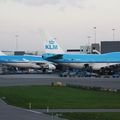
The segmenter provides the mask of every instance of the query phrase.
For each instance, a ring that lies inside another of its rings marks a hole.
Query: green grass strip
[[[50,108],[120,108],[120,93],[114,93],[105,91],[101,91],[85,90],[73,88],[65,87],[61,87],[43,86],[19,86],[15,87],[0,87],[0,96],[1,98],[5,98],[5,101],[9,104],[10,104],[21,107],[28,108],[30,102],[32,106],[32,108],[47,108],[47,106]]]
[[[68,119],[69,120],[120,120],[120,113],[59,113],[58,116],[64,118]],[[54,115],[55,117],[55,114]]]

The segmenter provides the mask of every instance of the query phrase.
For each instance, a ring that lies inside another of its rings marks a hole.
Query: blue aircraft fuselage
[[[43,54],[43,58],[46,60],[57,63],[120,63],[120,52],[110,52],[112,53],[100,54],[58,54],[58,55],[46,53],[47,54]]]
[[[35,63],[40,62],[45,62],[45,60],[40,56],[28,56],[30,55],[26,56],[28,55],[24,56],[7,56],[3,55],[5,56],[0,56],[0,63],[22,63],[33,62],[37,62]]]

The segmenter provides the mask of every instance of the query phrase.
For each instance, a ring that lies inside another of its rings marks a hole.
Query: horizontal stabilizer
[[[51,57],[48,58],[50,59],[62,59],[63,55],[62,54],[59,54],[55,55]]]
[[[61,54],[44,54],[42,55],[43,59],[47,60],[51,60],[62,59],[63,57],[63,55]]]

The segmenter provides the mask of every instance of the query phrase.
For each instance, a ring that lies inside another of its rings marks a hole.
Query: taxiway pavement
[[[52,82],[62,82],[64,86],[65,85],[67,84],[76,85],[85,86],[96,87],[100,87],[110,89],[120,89],[120,78],[102,78],[86,77],[88,78],[83,77],[79,78],[80,77],[58,77],[58,75],[50,74],[21,74],[19,75],[0,75],[0,86],[21,86],[25,85],[23,86],[34,85],[51,85]]]

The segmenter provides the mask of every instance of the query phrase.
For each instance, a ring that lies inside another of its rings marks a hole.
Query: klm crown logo
[[[51,41],[50,39],[49,44],[54,44],[56,42],[52,40]]]

